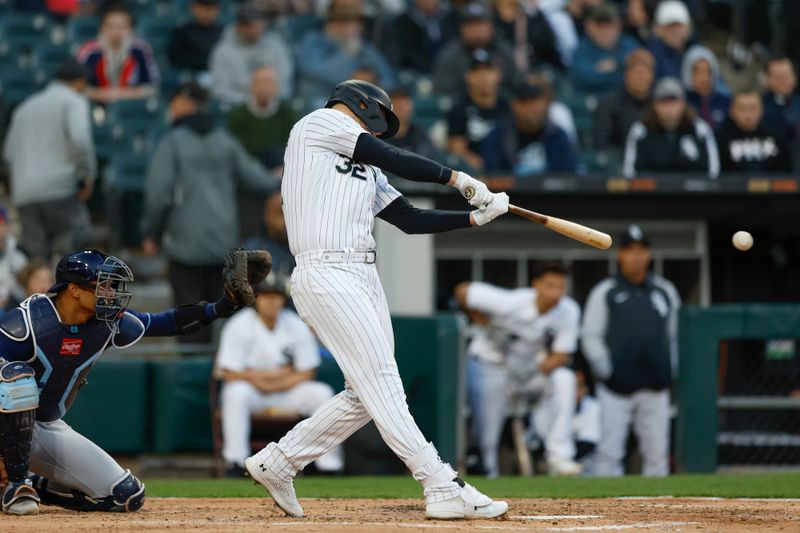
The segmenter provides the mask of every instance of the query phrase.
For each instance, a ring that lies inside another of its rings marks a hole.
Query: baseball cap
[[[263,19],[263,15],[261,11],[255,5],[248,3],[243,3],[238,9],[236,13],[236,21],[239,23],[244,23],[257,21]]]
[[[521,100],[536,99],[547,96],[548,90],[540,84],[527,81],[519,83],[515,88],[513,95],[516,100]]]
[[[651,242],[638,224],[633,224],[628,226],[617,242],[619,247],[625,247],[635,243],[641,244],[647,247],[651,247]]]
[[[482,20],[487,21],[491,21],[491,15],[487,7],[481,2],[471,2],[462,9],[460,13],[461,23],[464,23]]]
[[[670,25],[675,23],[689,25],[691,24],[691,18],[687,7],[681,0],[666,0],[659,4],[655,16],[655,24],[658,26]]]
[[[493,58],[490,52],[485,49],[481,48],[474,50],[470,57],[469,69],[472,70],[483,66],[487,66],[491,67],[495,66]]]
[[[615,6],[608,3],[602,3],[595,6],[591,6],[586,13],[586,18],[598,22],[613,22],[619,19],[619,14]]]
[[[653,92],[653,96],[654,100],[680,99],[685,100],[685,92],[680,82],[676,78],[666,77],[658,81]]]
[[[179,96],[187,98],[201,105],[208,103],[209,99],[209,95],[208,91],[195,81],[188,81],[180,84],[171,94],[168,101],[170,101]]]
[[[287,288],[286,283],[283,277],[278,275],[274,272],[270,272],[270,274],[263,280],[254,286],[253,285],[254,294],[273,293],[283,294],[282,295],[287,297]]]

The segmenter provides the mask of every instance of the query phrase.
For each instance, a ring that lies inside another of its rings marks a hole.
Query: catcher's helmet
[[[377,133],[379,138],[389,138],[396,134],[399,127],[399,120],[392,110],[391,99],[384,90],[368,82],[359,80],[347,80],[339,84],[334,88],[327,101],[325,107],[330,108],[336,103],[343,103],[364,122],[371,131]]]
[[[113,332],[116,330],[116,323],[122,311],[127,307],[132,295],[127,289],[127,284],[133,281],[133,274],[127,265],[119,259],[113,256],[109,256],[97,250],[84,250],[69,254],[60,260],[56,268],[56,284],[49,289],[48,293],[57,293],[66,288],[69,283],[74,283],[95,291],[96,299],[96,315],[98,319],[109,324]]]

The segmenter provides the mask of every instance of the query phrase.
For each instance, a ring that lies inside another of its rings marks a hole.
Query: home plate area
[[[243,532],[256,531],[381,533],[419,531],[649,531],[710,531],[729,532],[800,531],[800,500],[715,499],[711,498],[631,498],[579,500],[509,499],[511,510],[505,519],[448,522],[426,520],[420,500],[332,499],[303,499],[306,518],[291,520],[278,510],[269,499],[245,498],[150,498],[140,512],[128,514],[79,513],[44,506],[40,515],[26,517],[0,516],[0,531],[56,531],[60,533],[99,530],[124,531],[229,531]]]

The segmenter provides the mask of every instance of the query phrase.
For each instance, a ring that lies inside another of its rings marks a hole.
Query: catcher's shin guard
[[[22,362],[5,363],[0,370],[0,454],[3,458],[6,472],[10,483],[23,481],[27,478],[30,459],[30,449],[35,417],[35,411],[38,406],[39,395],[33,369],[27,364]]]
[[[50,486],[50,480],[37,474],[31,475],[32,483],[43,503],[77,511],[92,512],[132,512],[137,511],[143,506],[145,499],[145,486],[127,470],[124,476],[111,487],[111,495],[100,498],[93,498],[78,490],[54,488]]]

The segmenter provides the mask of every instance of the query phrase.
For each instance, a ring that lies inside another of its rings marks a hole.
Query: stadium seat
[[[620,172],[621,166],[621,154],[615,150],[584,150],[579,151],[579,159],[585,173],[590,174],[616,174]]]
[[[71,55],[69,49],[64,46],[47,43],[43,43],[35,47],[32,52],[32,59],[31,64],[33,68],[39,69],[46,73],[48,77],[52,77],[63,61]]]
[[[145,176],[147,168],[147,163],[145,157],[128,154],[115,154],[109,166],[107,177],[109,187],[117,191],[140,192],[144,191]]]
[[[71,51],[76,51],[85,43],[96,38],[100,25],[100,21],[99,17],[75,17],[71,18],[67,26],[67,40],[70,44]]]
[[[43,14],[9,12],[3,14],[0,18],[0,39],[7,43],[12,49],[18,52],[28,52],[35,46],[44,42],[52,42],[51,34],[53,26],[49,19]]]
[[[140,21],[137,28],[138,35],[146,41],[151,47],[155,55],[160,56],[165,52],[172,30],[178,25],[174,17],[164,17],[166,18],[148,16]]]
[[[0,81],[0,95],[7,104],[14,106],[42,87],[46,81],[46,77],[43,72],[31,69],[4,69]]]
[[[126,138],[130,138],[135,135],[146,134],[148,130],[162,121],[162,109],[157,98],[150,98],[141,100],[124,100],[112,103],[106,108],[106,123],[112,126],[117,126],[122,128]]]

